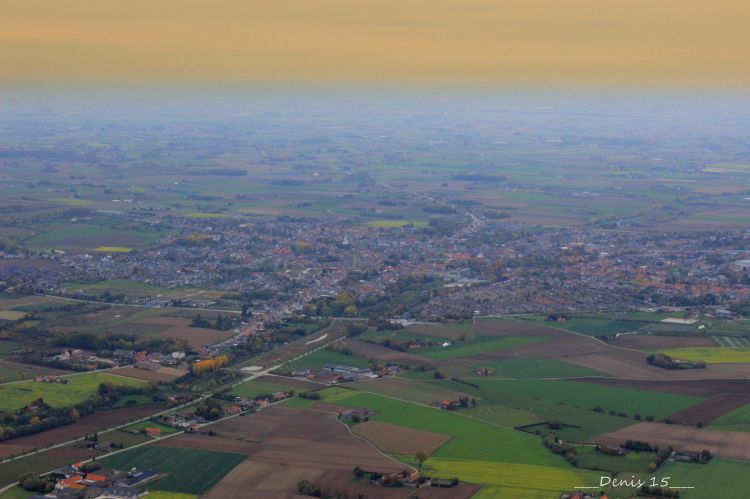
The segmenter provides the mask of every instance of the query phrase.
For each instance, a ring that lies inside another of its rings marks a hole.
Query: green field
[[[499,497],[526,498],[528,493],[541,495],[530,497],[543,497],[550,498],[559,497],[560,492],[572,490],[577,486],[581,486],[591,483],[598,483],[600,474],[596,472],[570,467],[566,468],[492,461],[472,460],[461,460],[438,458],[430,458],[425,464],[425,471],[439,476],[450,477],[455,476],[464,481],[472,483],[485,484],[500,488],[500,490],[495,490]]]
[[[339,392],[336,396],[326,397],[326,401],[353,408],[368,407],[377,413],[371,419],[406,427],[421,429],[454,437],[441,447],[433,456],[449,459],[457,459],[495,461],[567,468],[567,463],[560,457],[548,451],[542,444],[538,437],[510,429],[500,427],[466,417],[457,412],[447,411],[400,401],[373,394],[367,394],[351,390],[346,393]]]
[[[689,361],[703,361],[707,363],[745,363],[750,362],[750,347],[727,348],[723,347],[692,347],[686,348],[667,349],[659,350],[659,352],[670,356],[675,359]]]
[[[475,365],[476,368],[485,367],[492,369],[495,376],[520,379],[527,378],[557,378],[574,377],[597,376],[609,376],[606,374],[580,366],[552,359],[538,358],[525,358],[523,359],[515,359],[501,360],[485,363]]]
[[[671,462],[659,470],[659,476],[668,476],[672,478],[669,482],[671,486],[696,487],[693,489],[687,489],[681,490],[680,498],[691,499],[743,498],[748,496],[748,476],[750,476],[750,462],[728,460],[715,458],[705,465],[700,464]]]
[[[747,404],[727,413],[712,421],[709,425],[710,428],[718,430],[737,431],[750,431],[750,404]]]
[[[261,382],[257,381],[248,381],[233,387],[229,393],[230,396],[241,396],[251,400],[260,395],[271,394],[277,392],[284,392],[292,390],[287,386]]]
[[[335,364],[346,365],[365,368],[369,366],[369,361],[364,358],[345,354],[325,349],[321,349],[302,358],[285,365],[282,370],[285,372],[290,372],[296,369],[320,370],[327,364]]]
[[[99,372],[67,376],[68,383],[66,384],[25,381],[0,386],[0,410],[11,411],[25,406],[37,399],[41,398],[48,404],[54,407],[60,407],[73,405],[86,399],[97,390],[99,385],[104,382],[111,382],[118,385],[137,386],[146,385],[145,381]]]
[[[148,445],[129,450],[100,460],[103,465],[117,469],[128,469],[135,467],[140,469],[149,468],[166,475],[148,484],[148,488],[173,492],[179,492],[189,494],[203,494],[217,483],[236,466],[246,458],[245,454],[180,448],[160,447],[153,445]]]
[[[592,446],[577,446],[576,451],[578,458],[579,467],[588,469],[612,471],[622,473],[646,473],[648,469],[648,465],[653,461],[654,453],[643,452],[639,453],[633,452],[628,453],[623,456],[612,456],[599,452]]]
[[[191,494],[187,494],[176,492],[163,491],[155,490],[151,490],[147,497],[150,499],[197,499],[199,496]]]
[[[376,220],[368,221],[366,225],[373,228],[402,228],[406,226],[423,227],[428,225],[428,221],[418,220],[408,220],[386,219],[382,219],[380,220]]]
[[[624,319],[615,319],[592,317],[573,317],[564,322],[557,322],[551,323],[551,327],[559,328],[591,336],[606,336],[624,332],[635,331],[650,323],[644,321],[640,321]]]
[[[434,359],[439,360],[466,357],[483,354],[532,343],[543,341],[541,338],[533,337],[510,336],[501,338],[486,336],[481,336],[468,343],[455,343],[445,347],[435,347],[416,351],[415,353]]]
[[[670,394],[664,394],[561,380],[512,380],[472,379],[479,389],[449,380],[433,381],[428,382],[468,393],[480,399],[479,407],[489,404],[508,406],[528,411],[545,421],[558,421],[581,428],[564,428],[556,432],[566,440],[581,441],[596,434],[614,430],[634,423],[633,416],[638,413],[643,417],[650,414],[657,419],[665,417],[684,408],[701,401],[702,398]],[[624,413],[625,417],[609,414],[609,411]],[[603,408],[603,413],[592,411],[597,407]],[[467,413],[471,415],[471,408]]]

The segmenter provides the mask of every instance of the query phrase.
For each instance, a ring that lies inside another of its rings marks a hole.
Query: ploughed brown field
[[[398,363],[410,365],[423,365],[427,366],[436,363],[432,359],[394,350],[378,345],[350,338],[347,342],[347,346],[352,350],[353,354],[362,357],[388,362]]]
[[[97,432],[126,422],[133,419],[138,419],[159,411],[165,407],[158,404],[144,405],[107,410],[83,417],[76,423],[51,429],[43,432],[15,439],[0,443],[0,458],[19,454],[19,451],[29,451],[35,448],[43,448],[50,444],[62,443],[87,434]]]
[[[679,450],[699,451],[706,449],[716,456],[728,458],[750,460],[750,433],[700,429],[693,426],[645,422],[629,426],[617,431],[603,434],[590,438],[591,442],[613,446],[617,446],[629,439],[649,442],[651,444],[657,444],[661,447],[670,446]]]
[[[645,350],[649,350],[665,348],[711,347],[718,346],[711,338],[703,337],[674,336],[662,335],[643,335],[623,334],[608,343],[615,346]]]
[[[404,497],[403,490],[399,494],[388,496],[385,489],[351,482],[353,467],[359,466],[366,470],[387,472],[404,470],[406,466],[393,461],[364,440],[352,434],[345,425],[337,421],[335,414],[316,411],[307,411],[276,405],[258,413],[234,418],[209,426],[217,435],[185,434],[160,441],[155,444],[246,453],[249,457],[203,497],[216,499],[243,497],[295,497],[299,480],[319,481],[323,486],[345,490],[354,496],[361,491],[369,497]],[[324,482],[324,476],[329,473],[340,474],[347,480],[337,479],[337,484]]]
[[[380,449],[386,452],[407,455],[412,455],[419,451],[423,451],[430,455],[450,439],[450,436],[440,434],[422,430],[407,428],[375,421],[369,421],[356,425],[353,429],[354,433],[363,437],[370,441]]]
[[[700,423],[706,424],[733,410],[750,403],[750,396],[746,395],[732,394],[720,394],[706,400],[669,416],[669,419],[680,424],[696,425]]]
[[[157,337],[165,339],[178,339],[185,340],[191,348],[197,348],[203,345],[211,345],[227,339],[233,336],[231,332],[217,330],[208,328],[192,327],[190,325],[191,320],[187,318],[175,317],[154,317],[132,322],[145,328],[152,327],[158,329]]]
[[[710,397],[722,394],[731,394],[750,395],[750,379],[720,379],[676,380],[672,381],[666,380],[638,380],[607,378],[581,378],[576,381],[601,385],[652,391],[666,393],[672,393],[704,397]]]

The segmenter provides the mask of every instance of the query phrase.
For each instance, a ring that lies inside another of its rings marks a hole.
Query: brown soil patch
[[[254,497],[267,498],[289,498],[296,497],[297,483],[302,480],[307,480],[316,483],[323,474],[325,470],[312,468],[293,468],[285,466],[279,466],[258,462],[248,459],[237,466],[203,497],[209,499],[234,499],[240,497],[249,497],[249,493]]]
[[[100,431],[110,427],[119,425],[133,419],[137,419],[162,410],[163,406],[156,404],[145,405],[106,410],[82,418],[77,422],[73,424],[56,428],[43,432],[0,443],[0,457],[16,454],[12,449],[18,446],[23,446],[31,448],[42,448],[51,443],[61,443],[86,434]]]
[[[614,340],[608,343],[612,345],[629,348],[645,350],[651,350],[665,348],[676,348],[699,347],[716,346],[716,344],[711,338],[692,336],[694,337],[682,336],[652,335],[642,335],[624,334],[619,336]]]
[[[750,396],[746,395],[728,394],[723,394],[712,397],[700,403],[687,408],[669,416],[672,421],[681,424],[696,425],[700,423],[706,424],[733,410],[750,403]]]
[[[659,368],[648,364],[646,360],[648,354],[636,351],[619,349],[613,349],[607,352],[575,356],[556,357],[571,363],[586,367],[618,377],[629,379],[658,380],[695,380],[719,378],[731,378],[738,377],[738,373],[721,365],[710,365],[704,369],[692,369],[670,370]],[[746,366],[750,370],[750,363]]]
[[[575,381],[611,386],[667,393],[673,393],[703,397],[711,397],[723,394],[734,394],[750,396],[750,379],[715,379],[693,380],[638,380],[607,378],[580,378]]]
[[[427,431],[401,427],[385,423],[373,421],[368,421],[357,425],[353,429],[354,433],[365,438],[385,452],[407,455],[413,455],[419,451],[423,451],[430,455],[452,437]]]
[[[528,321],[493,318],[475,318],[473,327],[475,334],[483,336],[556,336],[560,330],[533,322]]]
[[[744,460],[750,459],[750,433],[709,430],[688,426],[647,422],[630,426],[617,431],[600,435],[592,438],[592,442],[609,445],[616,446],[628,439],[646,441],[652,444],[657,444],[661,447],[670,446],[680,450],[700,451],[706,449],[716,456]]]
[[[173,326],[157,334],[157,338],[185,340],[191,348],[198,348],[203,345],[212,345],[232,337],[232,332],[220,331],[206,328],[192,327],[189,326],[189,320],[176,318],[161,318],[179,321],[184,321],[186,325]]]

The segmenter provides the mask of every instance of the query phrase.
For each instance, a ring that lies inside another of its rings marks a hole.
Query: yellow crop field
[[[122,253],[127,253],[132,251],[132,249],[127,247],[113,246],[101,246],[94,249],[94,251],[99,252]]]

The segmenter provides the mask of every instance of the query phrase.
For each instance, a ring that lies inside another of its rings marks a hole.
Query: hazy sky
[[[750,84],[750,0],[192,0],[0,0],[0,79],[56,81],[77,80],[160,81],[418,81],[471,81],[516,84],[628,84],[741,87]]]

